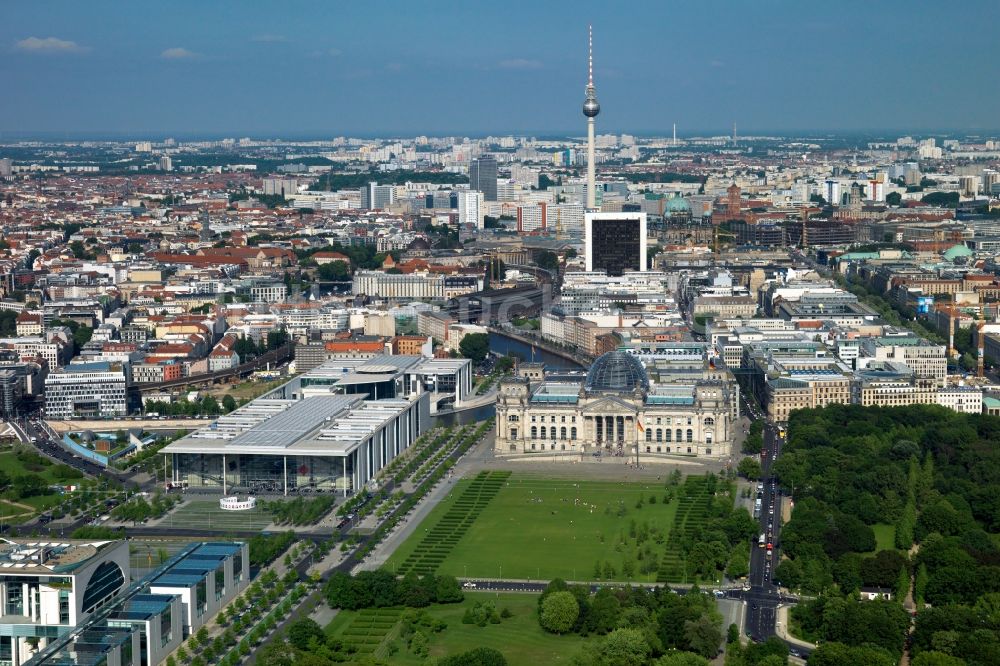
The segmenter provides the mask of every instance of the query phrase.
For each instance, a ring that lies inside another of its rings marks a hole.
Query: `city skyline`
[[[243,134],[280,137],[429,134],[583,134],[578,104],[585,84],[583,31],[593,21],[599,60],[595,74],[602,86],[601,131],[669,135],[675,121],[680,135],[729,133],[734,120],[742,132],[989,131],[1000,106],[1000,91],[987,84],[995,50],[987,29],[1000,8],[985,2],[964,3],[962,12],[930,6],[917,13],[901,2],[840,7],[802,7],[781,1],[753,7],[640,4],[628,15],[611,15],[598,3],[564,5],[529,6],[509,3],[502,8],[435,3],[417,7],[390,2],[371,7],[296,3],[288,7],[265,3],[201,5],[181,2],[167,7],[56,3],[40,8],[22,2],[9,7],[9,19],[0,29],[9,104],[0,109],[0,137],[36,135],[99,136]],[[972,94],[977,104],[956,103]]]

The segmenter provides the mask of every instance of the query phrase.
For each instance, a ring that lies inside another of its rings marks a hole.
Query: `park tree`
[[[554,633],[566,633],[571,629],[576,621],[580,611],[579,603],[573,594],[567,591],[560,591],[547,595],[542,603],[540,618],[540,625],[547,631]]]
[[[747,548],[745,544],[737,544],[731,551],[726,569],[726,575],[730,578],[735,579],[744,577],[749,574],[749,556]]]
[[[475,363],[481,363],[486,357],[489,352],[489,342],[488,335],[484,333],[471,333],[462,337],[459,347],[459,351],[463,357],[470,359]]]
[[[415,608],[427,606],[431,602],[434,589],[426,586],[425,581],[421,581],[416,572],[410,570],[398,583],[398,593],[397,598],[403,605]]]
[[[537,265],[541,268],[552,271],[558,270],[559,264],[559,260],[557,255],[551,251],[545,250],[540,252],[536,261]]]
[[[876,647],[866,646],[850,646],[836,642],[822,643],[809,656],[809,666],[843,666],[847,664],[859,666],[896,666],[898,660],[888,651]]]
[[[598,664],[610,666],[641,666],[646,663],[651,650],[642,631],[632,628],[620,628],[610,632],[600,645],[598,649]]]
[[[223,398],[222,402],[222,406],[223,410],[227,413],[231,412],[237,408],[237,403],[231,394],[226,394]]]
[[[416,657],[426,657],[429,651],[429,642],[427,637],[423,632],[418,630],[411,635],[409,642],[409,649]]]
[[[765,641],[761,643],[753,643],[747,646],[744,653],[744,659],[747,665],[760,665],[766,663],[766,660],[771,659],[782,665],[787,664],[787,660],[789,652],[788,645],[775,636],[771,636]]]
[[[701,656],[690,652],[675,652],[667,653],[654,662],[656,666],[708,666],[708,660]]]
[[[722,641],[721,631],[718,623],[711,616],[703,615],[696,619],[684,622],[684,635],[692,651],[706,658],[713,658],[717,655],[719,646]]]
[[[322,628],[314,621],[310,618],[306,617],[295,621],[288,627],[288,639],[290,644],[294,647],[303,650],[307,650],[312,640],[322,643],[325,641],[325,635]]]
[[[929,577],[927,568],[925,564],[921,563],[918,567],[914,580],[914,600],[918,609],[923,607]]]
[[[934,651],[923,652],[918,655],[910,662],[912,666],[966,666],[966,661],[942,652]]]
[[[598,591],[591,602],[587,615],[587,621],[586,626],[589,631],[599,634],[606,634],[616,627],[620,618],[621,604],[610,588],[605,587]]]
[[[755,481],[761,478],[762,472],[761,464],[759,459],[755,457],[745,457],[740,460],[737,469],[738,473],[749,480]]]
[[[317,272],[321,280],[326,281],[342,281],[350,279],[351,274],[350,267],[343,261],[338,260],[322,264],[317,268]]]
[[[294,650],[285,640],[278,639],[273,641],[265,646],[257,652],[255,663],[261,666],[293,666],[296,662],[296,654]]]
[[[456,603],[461,602],[464,598],[461,586],[454,576],[443,575],[437,578],[434,595],[436,603]]]

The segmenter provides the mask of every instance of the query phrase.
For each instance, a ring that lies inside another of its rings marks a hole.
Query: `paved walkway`
[[[775,627],[777,636],[782,639],[793,645],[810,650],[816,649],[817,645],[796,638],[788,632],[789,606],[785,605],[781,605],[777,607]]]

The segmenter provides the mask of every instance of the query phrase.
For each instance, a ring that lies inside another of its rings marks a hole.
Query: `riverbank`
[[[558,365],[560,369],[582,369],[588,367],[594,360],[588,356],[580,354],[575,354],[538,338],[530,337],[524,334],[504,328],[489,327],[491,340],[490,349],[498,353],[512,353],[526,360],[530,360],[538,355],[538,361],[551,365],[544,356],[556,357],[562,361]],[[505,345],[494,344],[494,337],[504,338],[521,344],[522,348],[518,348],[509,344]]]

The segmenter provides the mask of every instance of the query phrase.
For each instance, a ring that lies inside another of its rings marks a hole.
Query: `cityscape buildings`
[[[867,650],[864,638],[895,637],[885,661],[920,662],[920,652],[969,650],[954,663],[984,664],[998,624],[977,592],[992,567],[993,417],[1000,414],[1000,133],[988,127],[941,117],[937,131],[900,101],[894,117],[926,132],[754,130],[748,116],[764,93],[781,119],[782,74],[713,97],[690,87],[733,71],[733,53],[669,67],[662,80],[616,54],[614,37],[599,33],[607,128],[598,135],[593,30],[588,28],[585,138],[547,113],[536,113],[538,132],[471,132],[460,126],[406,131],[427,89],[450,106],[484,88],[502,114],[546,103],[523,90],[542,84],[569,115],[577,102],[558,98],[562,63],[529,52],[470,49],[454,71],[417,52],[406,63],[382,59],[398,42],[385,30],[362,68],[334,46],[318,46],[277,80],[291,119],[323,109],[327,129],[207,132],[34,133],[30,127],[1,128],[0,149],[0,467],[0,665],[238,664],[272,648],[283,663],[371,654],[454,661],[441,640],[393,623],[381,635],[310,626],[347,577],[383,566],[384,607],[393,585],[424,606],[441,590],[523,589],[556,576],[602,587],[586,610],[621,602],[621,623],[640,625],[625,596],[606,597],[608,584],[713,584],[719,611],[757,642],[778,634],[788,645],[823,651],[835,628],[803,615],[779,619],[778,604],[831,602],[844,614],[872,602],[899,626],[844,640],[844,650]],[[237,16],[228,30],[269,54],[246,58],[255,85],[217,81],[200,96],[181,83],[216,67],[220,57],[193,43],[136,60],[138,73],[170,66],[174,100],[225,101],[257,122],[268,100],[229,99],[260,87],[289,37],[240,30]],[[954,113],[988,106],[992,89],[965,82],[989,57],[925,60],[950,35],[915,36],[912,11],[891,30],[923,46],[919,55],[893,43],[837,43],[843,53],[899,51],[914,61],[892,71],[894,94],[917,89],[912,70],[935,84],[926,107],[957,81],[974,93]],[[93,44],[25,35],[8,43],[13,88],[45,69],[80,72],[115,59]],[[513,488],[543,507],[537,527],[518,520],[515,502],[502,504],[511,554],[494,552],[464,535],[493,496]],[[813,76],[837,91],[826,117],[857,127],[871,105],[853,103],[870,77],[837,82],[843,61],[816,55]],[[705,107],[699,131],[629,130],[643,96],[662,89],[674,96],[657,114],[696,127],[682,108],[693,98]],[[645,645],[647,656],[704,643],[703,658],[718,658],[715,614],[685,624],[677,645]],[[530,560],[515,577],[509,559],[535,557],[516,539],[554,539],[591,539],[560,550],[558,567]],[[348,132],[347,112],[374,107],[373,81],[400,123]],[[560,486],[546,476],[553,473],[615,483],[613,505],[586,507],[580,479]],[[601,655],[615,630],[590,615],[585,649]],[[927,633],[927,610],[957,618],[948,632]],[[289,83],[304,68],[316,98],[298,98]],[[55,86],[79,112],[73,98],[94,87],[81,74],[80,86]],[[138,108],[147,96],[124,73],[121,85]],[[531,47],[544,54],[559,34],[539,19],[546,38]],[[597,528],[572,523],[597,510],[606,518]],[[64,110],[34,103],[40,122]],[[741,126],[715,115],[736,104]],[[823,636],[818,646],[791,635],[795,630]],[[714,43],[731,48],[718,20]],[[445,562],[457,545],[469,561]]]

